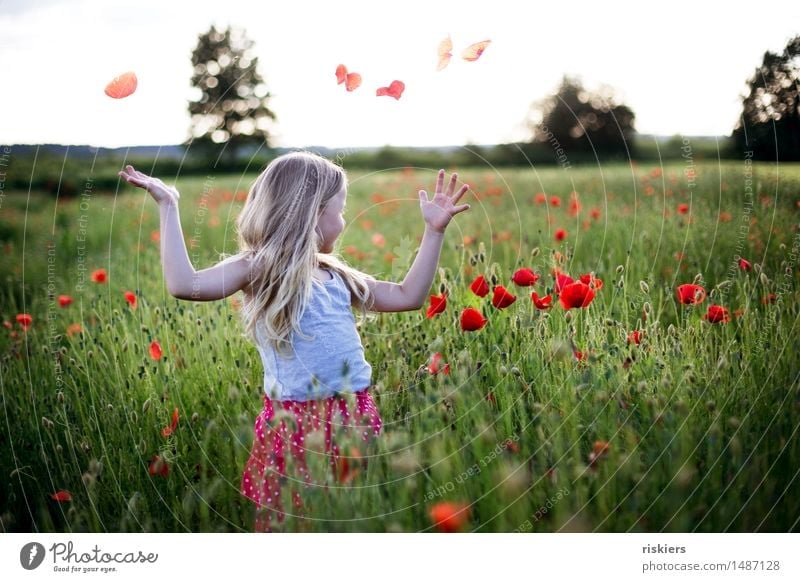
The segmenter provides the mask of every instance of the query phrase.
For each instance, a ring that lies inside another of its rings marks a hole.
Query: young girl
[[[456,191],[457,174],[452,175],[445,191],[445,170],[439,171],[432,201],[424,190],[419,191],[420,209],[426,226],[419,251],[402,284],[378,280],[349,266],[332,250],[345,225],[343,216],[347,195],[347,178],[342,168],[319,156],[304,152],[293,152],[274,159],[254,182],[237,222],[240,252],[208,269],[196,272],[190,263],[179,221],[177,190],[130,167],[119,173],[128,183],[148,190],[160,207],[162,268],[169,293],[179,299],[202,301],[222,299],[241,290],[244,294],[241,313],[248,338],[256,345],[264,365],[264,408],[255,420],[253,446],[241,482],[241,492],[256,503],[256,531],[272,531],[271,514],[283,522],[282,485],[290,479],[307,487],[317,482],[310,475],[306,452],[313,453],[310,443],[324,440],[324,450],[333,478],[340,482],[348,479],[347,457],[340,450],[337,433],[351,430],[366,443],[381,433],[382,421],[369,390],[373,388],[370,364],[366,361],[351,307],[359,308],[362,319],[369,312],[396,312],[420,309],[426,300],[435,274],[446,227],[454,215],[470,208],[468,204],[454,206],[470,186],[464,185]],[[295,487],[292,496],[295,513],[302,511],[301,496]]]

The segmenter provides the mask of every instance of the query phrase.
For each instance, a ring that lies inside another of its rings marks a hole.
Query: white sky
[[[4,143],[66,143],[113,147],[180,143],[188,135],[191,56],[198,35],[212,24],[242,26],[254,41],[261,72],[273,96],[270,105],[277,115],[273,146],[461,145],[468,143],[496,143],[528,138],[523,123],[531,104],[554,91],[564,73],[579,76],[590,90],[602,82],[612,86],[637,115],[636,128],[640,133],[699,135],[729,134],[740,111],[740,93],[766,50],[781,52],[789,38],[800,32],[800,1],[782,0],[760,4],[675,1],[664,5],[650,2],[545,2],[533,0],[399,0],[388,2],[293,0],[246,2],[242,0],[199,0],[190,3],[146,0],[0,0],[0,140]],[[140,83],[137,92],[123,100],[111,100],[102,92],[106,83],[125,70],[135,70]],[[363,85],[351,94],[335,82],[334,70],[340,62],[364,76]],[[436,73],[438,43],[449,34],[455,43],[450,67]],[[493,41],[478,61],[470,64],[459,57],[462,47],[486,39]],[[375,96],[375,89],[395,79],[407,83],[401,100]]]

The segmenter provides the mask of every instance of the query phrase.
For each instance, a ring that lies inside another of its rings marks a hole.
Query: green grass
[[[746,196],[744,163],[696,164],[697,176],[690,184],[681,163],[665,166],[659,177],[652,166],[464,171],[460,178],[472,185],[471,210],[458,215],[448,229],[432,293],[448,292],[447,310],[429,320],[423,310],[378,316],[360,329],[385,430],[369,452],[369,466],[348,486],[308,491],[309,519],[286,518],[282,531],[420,531],[432,528],[428,510],[440,500],[469,503],[468,531],[798,531],[800,500],[789,493],[798,487],[800,399],[797,317],[800,166],[752,166],[752,197]],[[262,399],[262,365],[256,349],[243,337],[234,301],[191,303],[170,298],[163,284],[158,246],[149,236],[158,226],[157,206],[144,192],[126,189],[58,203],[44,195],[8,193],[0,210],[0,268],[5,278],[1,316],[13,325],[0,335],[2,405],[0,511],[3,531],[251,531],[254,508],[237,490]],[[423,231],[416,191],[431,188],[436,169],[350,173],[347,225],[338,249],[349,264],[383,279],[402,281]],[[224,194],[245,191],[255,176],[182,179],[179,184],[184,232],[196,269],[214,264],[220,252],[236,253],[233,222],[242,202]],[[528,297],[552,291],[555,265],[574,277],[592,271],[605,283],[588,309],[537,311]],[[471,293],[467,285],[480,273],[507,287],[518,299],[503,311]],[[710,294],[700,307],[678,305],[674,288],[697,278]],[[480,309],[490,322],[470,334],[459,329],[459,314],[468,305]],[[532,289],[515,286],[510,276],[523,265],[543,276]],[[730,308],[732,322],[712,325],[701,318],[710,303]],[[431,375],[420,369],[438,351],[452,373]],[[157,453],[171,464],[169,477],[150,476],[147,466]],[[176,407],[181,411],[178,429],[168,439],[159,434]],[[609,443],[608,453],[592,465],[589,456],[597,440]],[[562,198],[560,207],[535,203],[538,192]],[[48,299],[48,290],[75,299],[66,309]],[[30,313],[34,323],[26,333],[14,319],[18,313]],[[164,356],[155,362],[147,351],[152,340],[160,341]],[[64,488],[73,494],[71,502],[54,502],[49,495]],[[108,282],[96,284],[88,276],[97,268],[107,269]],[[646,331],[640,346],[626,343],[632,329]],[[744,273],[733,260],[740,254],[757,267]],[[568,212],[573,190],[582,205],[577,217]],[[571,356],[569,338],[588,358],[580,363]],[[140,302],[133,311],[122,296],[130,289]],[[517,451],[498,446],[510,437],[518,443]],[[559,227],[569,233],[562,243],[553,239]],[[680,202],[691,205],[688,215],[676,212]],[[66,333],[77,322],[85,333]]]

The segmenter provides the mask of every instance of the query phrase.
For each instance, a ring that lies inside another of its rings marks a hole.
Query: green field
[[[663,166],[463,170],[459,177],[473,188],[463,199],[472,209],[456,216],[448,229],[432,294],[447,291],[447,310],[430,319],[421,311],[379,314],[360,328],[385,429],[368,453],[369,463],[349,484],[306,492],[314,511],[302,519],[288,516],[281,531],[434,531],[429,510],[444,500],[468,505],[463,531],[698,531],[799,531],[799,472],[800,370],[798,319],[800,167],[730,163]],[[126,187],[115,193],[94,190],[66,201],[35,193],[7,192],[0,208],[0,269],[3,275],[0,378],[3,418],[0,434],[0,523],[3,531],[252,531],[253,507],[239,492],[239,479],[250,449],[254,418],[262,407],[262,365],[257,350],[241,335],[237,299],[202,304],[176,300],[166,293],[155,232],[158,228],[158,208],[145,192]],[[436,168],[351,173],[346,226],[338,250],[350,264],[381,279],[402,281],[424,231],[416,191],[432,190]],[[204,268],[237,249],[233,222],[254,175],[179,179],[184,232],[195,269]],[[574,277],[591,272],[605,283],[586,309],[536,309],[529,296],[553,291],[555,266]],[[470,291],[469,284],[480,273],[518,297],[502,311]],[[700,306],[680,305],[674,288],[695,281],[709,292]],[[478,307],[489,321],[480,331],[462,332],[458,318],[465,307]],[[533,287],[518,287],[510,278],[519,267],[529,267],[542,277]],[[702,319],[711,303],[729,308],[730,322],[716,324]],[[424,367],[436,352],[452,372],[432,375]],[[170,466],[169,475],[149,474],[156,453]],[[161,436],[176,407],[181,417],[172,436]],[[641,344],[627,343],[630,331],[643,329]],[[33,319],[27,332],[15,318],[24,312]],[[155,339],[164,355],[155,361],[148,351]],[[106,282],[92,282],[91,273],[104,268]],[[53,493],[69,490],[71,501],[55,501]],[[136,310],[125,301],[125,291],[137,294]],[[739,268],[738,255],[753,263],[751,272]],[[56,300],[63,293],[74,300],[64,308]],[[563,242],[554,240],[558,228],[567,231]],[[570,342],[587,357],[577,361]]]

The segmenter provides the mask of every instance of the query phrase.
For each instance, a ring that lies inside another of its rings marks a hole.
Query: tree
[[[635,115],[628,106],[618,103],[611,88],[604,86],[597,92],[589,92],[584,88],[579,80],[564,76],[560,86],[555,94],[534,105],[534,109],[539,109],[541,121],[529,123],[534,136],[532,141],[540,143],[549,143],[555,150],[562,149],[566,158],[573,152],[583,158],[585,154],[600,155],[628,155],[632,146],[632,140],[635,133],[634,124]],[[563,155],[557,152],[557,158]]]
[[[235,161],[237,153],[244,145],[268,145],[268,129],[270,120],[275,120],[277,116],[266,106],[270,95],[258,70],[258,58],[252,50],[253,42],[247,38],[243,30],[227,28],[221,32],[212,26],[210,30],[199,36],[198,43],[192,54],[193,75],[190,83],[199,91],[198,97],[189,101],[189,111],[191,115],[190,141],[203,149],[222,149],[229,161]]]
[[[800,80],[800,35],[788,42],[782,54],[776,54],[768,51],[764,53],[762,63],[748,81],[749,93],[742,97],[742,112],[733,132],[733,138],[739,152],[752,151],[755,159],[783,161],[800,160],[800,96],[798,92],[798,84]]]

